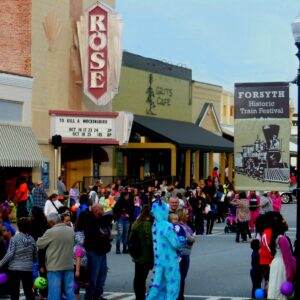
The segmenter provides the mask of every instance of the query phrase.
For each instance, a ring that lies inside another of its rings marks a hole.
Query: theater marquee
[[[133,120],[133,114],[126,112],[113,112],[101,113],[61,111],[50,111],[49,113],[51,118],[50,123],[51,124],[50,135],[60,135],[62,138],[62,143],[69,143],[98,144],[121,145],[127,144],[129,139]]]

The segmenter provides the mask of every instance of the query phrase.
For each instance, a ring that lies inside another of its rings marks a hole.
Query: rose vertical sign
[[[84,32],[85,49],[81,55],[81,59],[84,59],[83,63],[84,69],[84,92],[93,102],[99,105],[104,105],[111,101],[117,90],[120,67],[122,56],[119,42],[121,33],[120,18],[114,13],[110,7],[99,2],[97,2],[86,11],[84,19],[85,19],[84,26],[79,23],[80,32]]]
[[[89,61],[88,70],[89,68],[88,77],[88,89],[89,93],[93,95],[97,99],[103,96],[107,91],[107,61],[108,63],[107,54],[107,45],[108,37],[107,39],[108,12],[101,7],[97,6],[89,12],[88,23],[89,38],[88,45],[88,57]]]

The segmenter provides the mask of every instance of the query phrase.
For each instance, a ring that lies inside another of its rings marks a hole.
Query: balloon
[[[288,297],[292,296],[293,292],[294,292],[294,288],[292,283],[287,281],[285,282],[283,282],[280,288],[280,290],[281,294]]]
[[[75,256],[78,257],[83,257],[84,255],[84,251],[81,247],[77,247],[75,251]]]
[[[41,290],[45,289],[47,286],[47,281],[46,279],[42,277],[39,277],[35,279],[34,284],[35,287]]]
[[[74,282],[74,288],[73,286],[74,290],[75,292],[78,288],[78,286],[77,282]]]
[[[78,209],[80,205],[80,203],[76,203],[70,208],[72,212],[77,212]]]
[[[76,212],[78,209],[78,207],[74,205],[71,207],[71,211],[74,212]]]
[[[7,274],[3,273],[1,273],[0,276],[0,284],[3,284],[7,282]]]
[[[256,289],[255,292],[255,298],[259,299],[263,299],[265,295],[265,292],[263,288],[258,288],[260,289]]]

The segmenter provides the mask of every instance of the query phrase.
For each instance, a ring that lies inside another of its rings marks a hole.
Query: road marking
[[[219,300],[223,299],[230,300],[246,300],[250,298],[240,297],[236,297],[220,296],[206,296],[190,295],[185,295],[186,298],[205,298],[205,300]]]
[[[123,293],[119,293],[115,292],[117,293],[107,293],[110,295],[106,295],[106,292],[104,297],[107,299],[111,299],[122,296],[125,294]],[[83,292],[82,290],[80,294],[85,294],[84,290]]]
[[[208,236],[212,237],[213,236],[224,235],[224,232],[213,232],[212,234],[206,235],[204,236],[207,236],[210,237]]]
[[[195,295],[184,295],[185,297],[186,298],[206,300],[224,300],[222,299],[230,300],[245,300],[250,298],[243,297],[239,297],[221,296],[213,296]],[[135,298],[135,294],[133,293],[129,293],[111,292],[104,292],[103,297],[107,299],[113,299],[111,300],[118,298],[118,300],[134,300]],[[20,296],[20,300],[26,300],[23,290],[21,290]],[[83,295],[85,294],[85,291],[81,291],[80,294]]]
[[[135,298],[135,294],[133,294],[133,295],[125,297],[126,298],[120,298],[123,300],[134,300]]]

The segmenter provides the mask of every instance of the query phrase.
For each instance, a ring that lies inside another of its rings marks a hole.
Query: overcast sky
[[[290,81],[295,78],[299,62],[295,56],[296,49],[291,31],[291,24],[300,12],[300,0],[116,0],[116,9],[122,17],[124,23],[123,46],[125,50],[147,57],[163,60],[175,64],[183,64],[192,69],[194,80],[220,85],[226,89],[233,92],[235,82],[270,81]],[[291,99],[296,103],[296,86],[291,84]]]

